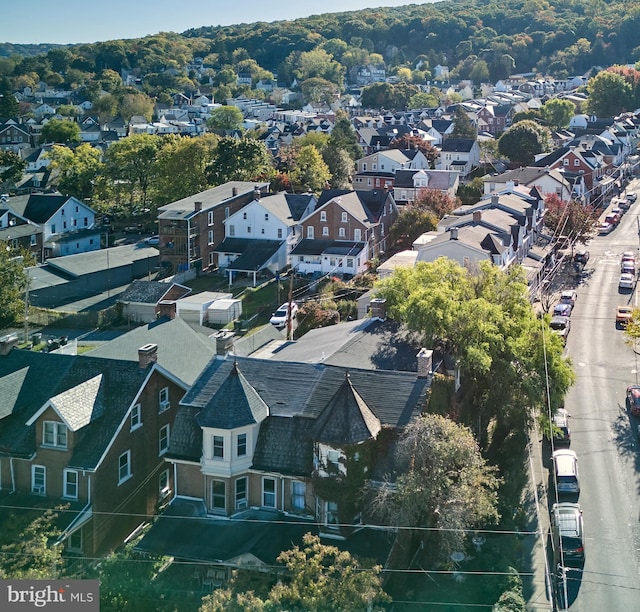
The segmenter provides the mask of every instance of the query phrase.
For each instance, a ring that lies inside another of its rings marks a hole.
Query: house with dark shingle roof
[[[440,146],[440,155],[436,163],[436,169],[441,170],[454,170],[460,173],[462,177],[468,176],[473,170],[479,166],[480,160],[480,151],[478,143],[475,139],[450,137],[445,139]]]
[[[188,295],[193,291],[189,288],[177,283],[169,283],[157,281],[134,280],[131,284],[118,298],[118,302],[123,306],[122,315],[127,321],[147,323],[157,320],[161,316],[175,317],[175,301]]]
[[[317,363],[288,362],[241,357],[212,360],[186,393],[178,408],[167,458],[174,466],[176,477],[176,497],[167,512],[175,505],[183,515],[199,515],[202,520],[189,522],[189,534],[171,522],[159,520],[139,546],[140,550],[235,567],[248,563],[271,566],[280,551],[292,548],[306,531],[319,532],[349,543],[360,522],[369,522],[367,509],[346,494],[335,496],[341,482],[364,484],[387,461],[398,433],[422,411],[430,378],[413,372],[385,371],[350,368]],[[212,525],[222,525],[225,518],[233,527],[236,542],[230,542],[222,532],[213,535]],[[271,534],[279,545],[266,549],[263,536],[258,537],[252,520],[262,520],[261,534]],[[286,522],[298,523],[297,534]],[[419,372],[428,374],[429,368],[419,368]]]
[[[61,539],[68,550],[92,557],[114,548],[171,497],[174,489],[174,475],[163,459],[169,445],[177,405],[186,388],[186,384],[157,364],[157,345],[148,344],[138,348],[138,361],[45,353],[11,348],[15,340],[5,337],[0,344],[0,499],[47,500],[53,506],[68,504]]]

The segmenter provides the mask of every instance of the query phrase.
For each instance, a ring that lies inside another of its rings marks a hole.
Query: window
[[[278,228],[277,231],[277,237],[278,239],[282,239],[283,235],[283,231],[282,228]]]
[[[353,268],[354,264],[354,259],[352,258],[347,258],[347,264],[346,262],[347,267],[352,268]]]
[[[82,552],[82,529],[80,528],[70,534],[67,540],[68,544],[67,545],[68,550],[73,551]]]
[[[293,481],[291,484],[291,503],[292,509],[299,511],[303,511],[305,508],[305,483],[297,481]]]
[[[229,207],[225,207],[224,212],[225,219],[229,217],[230,215],[230,209]]]
[[[569,160],[565,158],[563,161],[563,165],[568,166],[569,164]]]
[[[141,404],[137,404],[133,406],[131,411],[130,426],[130,430],[132,431],[136,429],[142,425],[141,414]]]
[[[226,511],[226,486],[224,481],[213,480],[211,484],[211,505],[214,510],[222,511]]]
[[[322,221],[326,222],[327,218],[326,211],[321,211],[320,214],[320,221]]]
[[[158,482],[159,486],[159,498],[162,499],[168,496],[170,492],[170,487],[169,470],[167,469],[160,473]]]
[[[214,243],[214,232],[213,230],[209,230],[208,233],[208,244],[211,245]]]
[[[45,421],[43,428],[43,446],[62,448],[67,449],[67,427],[62,423],[49,421]]]
[[[361,241],[361,229],[355,229],[354,232],[354,240],[357,241]]]
[[[131,451],[129,450],[122,454],[121,454],[118,460],[118,484],[121,484],[127,480],[132,477],[131,466]]]
[[[241,509],[246,508],[247,504],[247,480],[245,476],[236,480],[235,485],[235,505],[236,509]]]
[[[247,213],[245,212],[243,212],[243,219],[246,220],[247,218]]]
[[[159,433],[159,455],[164,455],[167,451],[169,446],[170,432],[170,425],[168,424],[160,428]]]
[[[237,436],[237,457],[246,456],[247,452],[247,433],[242,433]]]
[[[336,502],[326,502],[326,525],[331,526],[329,525],[338,526],[338,519],[337,515],[338,507]]]
[[[56,226],[57,225],[53,224],[51,226],[51,231],[54,235],[56,232]]]
[[[276,508],[276,483],[275,479],[271,478],[263,478],[263,501],[262,505],[265,507]]]
[[[222,459],[224,458],[224,437],[215,435],[213,437],[213,455],[212,453],[213,458],[217,458]]]
[[[251,226],[247,226],[247,233],[250,234],[251,232]]]
[[[78,213],[79,211],[79,207],[77,206],[75,206],[75,212]]]
[[[344,238],[346,234],[346,231],[344,227],[340,227],[339,230],[339,236],[340,238]]]
[[[44,466],[34,465],[32,467],[32,474],[31,478],[32,482],[32,493],[42,495],[46,495],[46,469]]]
[[[343,223],[347,223],[348,217],[348,216],[346,212],[342,212],[341,217],[341,222]]]
[[[265,232],[264,226],[261,230],[261,234],[263,234],[264,236]]]
[[[267,213],[265,213],[264,217],[265,221],[268,221],[269,219],[269,214]]]
[[[63,229],[67,229],[67,222],[65,221],[63,221]]]
[[[75,227],[77,226],[77,221],[74,217],[74,219],[72,219],[72,226]]]
[[[210,251],[208,255],[208,264],[209,266],[213,266],[215,262],[215,256],[214,252]]]
[[[208,211],[207,220],[207,222],[209,226],[213,226],[214,224],[214,212],[212,211]]]
[[[37,243],[37,237],[34,235],[33,234],[30,238],[30,246],[35,246]]]
[[[65,216],[65,209],[63,209],[65,208],[61,209],[61,216]]]
[[[65,469],[64,471],[63,496],[67,498],[78,499],[78,471]]]
[[[314,228],[313,226],[309,226],[308,228],[307,226],[307,239],[313,239],[314,237]]]
[[[160,390],[159,395],[159,412],[164,412],[170,408],[169,395],[169,391],[168,387],[165,387]]]
[[[580,165],[580,161],[579,159],[575,159],[574,162],[574,166],[576,166],[576,167]]]
[[[322,231],[322,235],[324,236],[328,236],[329,234],[329,228],[327,226],[323,226]]]
[[[235,229],[234,225],[229,225],[229,236],[231,237],[235,236]]]

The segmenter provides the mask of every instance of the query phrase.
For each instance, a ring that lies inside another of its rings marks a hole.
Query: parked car
[[[289,309],[289,303],[284,303],[274,312],[270,320],[271,324],[278,328],[283,328],[287,323],[287,313]],[[296,303],[292,301],[291,305],[290,316],[290,320],[293,321],[296,316],[298,311],[298,307]]]
[[[627,387],[626,394],[626,406],[630,413],[635,416],[640,416],[640,385],[631,385]]]
[[[635,274],[625,272],[620,275],[619,284],[619,289],[633,289],[635,285]]]
[[[616,207],[611,209],[610,214],[615,215],[618,219],[618,223],[621,219],[621,218],[624,214],[624,210],[620,207]]]
[[[160,239],[158,235],[154,235],[149,237],[145,239],[146,244],[150,245],[155,246],[159,245],[160,241]]]
[[[615,227],[616,226],[617,226],[620,220],[621,216],[617,213],[609,212],[605,217],[604,222],[610,224]]]
[[[561,316],[570,317],[572,310],[572,305],[569,303],[561,302],[556,304],[553,311],[553,316]]]
[[[561,502],[553,504],[551,512],[551,524],[552,544],[556,563],[564,561],[582,561],[585,555],[583,517],[579,503]]]
[[[562,290],[560,297],[560,302],[567,303],[574,307],[577,297],[577,291],[570,289],[568,290]]]
[[[610,233],[614,229],[614,225],[606,221],[605,221],[598,226],[598,234],[601,235],[606,235]]]
[[[621,273],[626,274],[630,274],[634,276],[636,275],[636,271],[635,262],[634,262],[630,260],[625,260],[621,262]]]
[[[584,265],[588,262],[590,255],[589,251],[585,249],[580,249],[582,250],[577,250],[575,254],[574,255],[574,263],[580,263]]]
[[[570,331],[570,319],[565,316],[553,316],[550,322],[550,325],[552,332],[560,336],[566,345],[567,337]]]
[[[557,493],[579,494],[580,490],[578,463],[578,459],[577,455],[574,451],[567,449],[561,449],[553,452],[552,457],[552,464],[554,483]]]
[[[635,253],[632,251],[624,251],[621,257],[621,264],[626,261],[630,261],[634,263],[635,266]]]
[[[634,203],[637,199],[637,193],[633,192],[629,192],[626,194],[626,198],[628,202]]]
[[[632,320],[633,307],[629,306],[618,306],[616,313],[616,324],[617,324],[623,327]]]
[[[571,437],[569,425],[569,417],[568,412],[563,408],[559,408],[555,414],[552,421],[553,425],[553,442],[558,445],[561,444],[570,445]]]

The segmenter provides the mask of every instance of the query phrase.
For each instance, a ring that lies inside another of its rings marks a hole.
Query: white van
[[[578,494],[580,491],[577,454],[573,451],[568,449],[560,449],[552,453],[552,462],[554,473],[554,482],[558,493],[573,493]]]

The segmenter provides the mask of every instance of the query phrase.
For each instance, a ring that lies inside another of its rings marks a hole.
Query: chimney
[[[386,300],[383,298],[373,298],[370,303],[370,310],[371,318],[377,318],[382,320],[386,320]]]
[[[194,204],[195,211],[198,212],[202,210],[202,202],[200,201],[196,201]]]
[[[233,347],[233,343],[235,335],[232,331],[226,330],[222,330],[215,334],[216,348],[216,357],[220,359],[224,359],[231,351]]]
[[[458,240],[458,228],[456,227],[452,227],[450,230],[450,239],[453,240]]]
[[[158,345],[150,343],[139,348],[138,351],[139,366],[141,369],[145,369],[154,363],[157,363],[157,357]]]
[[[232,197],[233,197],[237,196],[238,192],[237,187],[232,187]]]
[[[0,355],[4,356],[9,354],[18,341],[18,335],[14,333],[15,334],[10,334],[0,337]]]
[[[473,212],[473,221],[477,223],[481,221],[482,213],[482,211],[478,210],[477,210]]]
[[[256,185],[254,188],[254,196],[255,200],[260,200],[261,194],[260,187]]]
[[[493,206],[497,206],[499,203],[499,195],[497,194],[492,194],[491,199],[491,203]]]
[[[417,372],[418,378],[427,378],[432,375],[433,359],[433,350],[429,350],[425,348],[421,348],[417,355]]]

